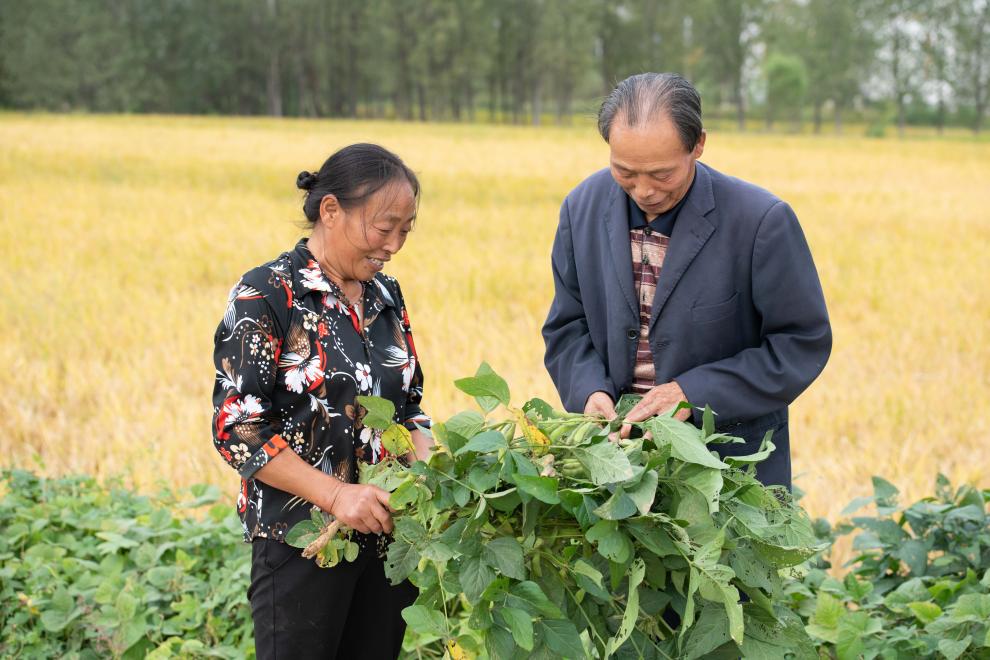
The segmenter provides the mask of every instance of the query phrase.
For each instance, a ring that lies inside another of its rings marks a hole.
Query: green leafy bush
[[[959,658],[990,658],[990,517],[988,511],[990,492],[965,485],[955,490],[943,475],[938,477],[934,496],[925,498],[903,509],[897,505],[898,489],[878,476],[873,478],[874,496],[856,499],[842,514],[848,515],[869,504],[875,505],[876,516],[857,516],[835,528],[836,538],[860,529],[852,548],[860,553],[849,562],[844,580],[828,575],[828,561],[817,560],[802,582],[792,582],[787,588],[795,611],[807,622],[807,630],[829,656],[845,659],[943,657],[952,660]]]
[[[24,471],[0,472],[0,549],[0,657],[48,658],[165,657],[172,656],[234,658],[253,656],[252,627],[245,592],[250,570],[250,551],[242,540],[239,523],[230,506],[216,504],[217,488],[201,486],[176,494],[164,490],[155,500],[120,488],[108,488],[87,477],[44,479]],[[205,517],[191,516],[189,510],[213,504]]]
[[[608,436],[620,424],[557,411],[540,399],[512,409],[507,384],[484,364],[475,377],[457,381],[456,386],[474,397],[486,415],[465,411],[432,428],[441,451],[409,468],[389,460],[365,470],[361,479],[392,491],[396,537],[389,549],[385,572],[394,583],[408,578],[421,589],[416,603],[403,612],[422,654],[486,654],[492,658],[679,657],[738,656],[814,658],[816,651],[799,618],[780,603],[784,598],[782,569],[802,563],[819,550],[810,520],[783,488],[766,488],[754,479],[754,466],[774,449],[770,440],[754,455],[719,459],[705,444],[736,441],[714,432],[710,411],[702,430],[663,415],[635,425],[645,437],[613,443]],[[327,566],[346,560],[347,542],[327,516],[319,515],[294,527],[287,539]],[[395,428],[389,402],[364,399],[366,424],[387,434]],[[392,436],[390,452],[405,453],[400,438]],[[618,404],[620,418],[635,402],[626,398]],[[501,405],[505,415],[492,415]]]

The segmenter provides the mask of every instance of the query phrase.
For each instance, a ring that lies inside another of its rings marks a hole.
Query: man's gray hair
[[[681,75],[673,73],[642,73],[625,78],[605,99],[598,113],[598,129],[604,140],[608,143],[611,126],[616,117],[621,116],[627,126],[633,127],[664,114],[672,120],[686,149],[692,151],[701,137],[703,127],[700,95],[692,84]]]

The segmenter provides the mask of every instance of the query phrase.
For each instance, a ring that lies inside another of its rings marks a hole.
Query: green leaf
[[[971,635],[967,635],[960,640],[944,639],[939,641],[937,647],[940,653],[944,655],[947,660],[955,660],[964,653],[971,643],[972,639]]]
[[[395,456],[403,456],[415,450],[410,431],[402,425],[393,423],[382,433],[381,438],[383,447],[391,454]]]
[[[679,554],[678,549],[668,532],[657,523],[655,516],[648,519],[636,519],[627,522],[626,528],[629,532],[643,547],[659,557]]]
[[[517,645],[523,649],[529,651],[533,651],[534,639],[534,631],[532,618],[529,613],[523,610],[511,607],[504,607],[497,610],[505,621],[510,632]]]
[[[691,464],[683,467],[679,474],[683,484],[699,492],[705,499],[710,514],[714,514],[719,511],[720,495],[724,482],[721,470]]]
[[[636,394],[627,394],[629,393],[621,395],[615,407],[616,415],[618,419],[624,419],[627,414],[642,400],[643,396]]]
[[[672,456],[682,461],[719,469],[724,469],[729,466],[717,458],[710,452],[701,439],[699,430],[689,424],[681,422],[666,416],[652,418],[648,424],[656,441],[665,443],[669,443]]]
[[[915,615],[919,622],[923,625],[930,623],[942,615],[942,609],[936,604],[929,602],[912,602],[907,605]]]
[[[345,561],[349,562],[353,562],[357,559],[359,552],[359,545],[352,541],[347,541],[344,548],[344,557]]]
[[[609,520],[601,520],[587,531],[586,536],[589,542],[596,544],[599,553],[606,558],[619,564],[626,564],[633,552],[633,545],[627,536],[619,530],[616,522]]]
[[[776,569],[755,553],[750,546],[741,544],[728,555],[729,564],[742,584],[748,587],[760,588],[772,594],[779,579],[776,574]]]
[[[863,507],[873,502],[874,498],[871,496],[862,496],[853,499],[839,514],[841,516],[847,516],[857,511]]]
[[[840,620],[847,612],[841,602],[826,592],[818,592],[816,610],[811,617],[807,629],[810,635],[834,644],[838,642],[838,628]]]
[[[595,568],[593,566],[583,559],[578,559],[571,567],[572,572],[579,575],[582,575],[588,578],[599,587],[602,587],[602,581],[603,577],[602,573]]]
[[[533,398],[526,402],[522,407],[523,412],[529,417],[543,420],[547,420],[557,418],[558,414],[552,406],[544,400],[537,398]]]
[[[478,413],[474,411],[464,411],[456,414],[445,422],[446,429],[466,439],[470,438],[481,432],[485,425],[485,419]]]
[[[517,474],[512,478],[520,491],[529,495],[547,504],[558,504],[560,501],[557,491],[558,483],[556,479],[550,477],[536,476],[530,476]]]
[[[866,646],[869,637],[882,631],[883,625],[880,620],[872,617],[867,611],[848,612],[841,618],[838,628],[838,639],[836,643],[836,650],[840,660],[852,660],[859,658]]]
[[[727,464],[734,466],[738,466],[758,463],[766,460],[776,448],[775,444],[769,439],[773,432],[768,430],[761,442],[760,448],[755,453],[741,456],[729,456],[724,459]]]
[[[115,603],[115,609],[121,621],[127,621],[133,619],[137,610],[138,603],[134,596],[127,591],[122,591],[118,596]]]
[[[454,455],[459,456],[469,451],[480,453],[489,453],[508,448],[505,436],[501,432],[491,430],[480,433],[469,439],[468,442],[457,450]]]
[[[608,500],[603,504],[595,509],[594,513],[600,517],[607,520],[618,520],[630,517],[637,513],[637,507],[635,503],[625,492],[620,485]]]
[[[398,585],[410,576],[416,569],[421,557],[417,549],[413,546],[396,538],[389,547],[385,564],[385,573],[392,585]]]
[[[485,637],[485,646],[488,653],[492,660],[509,660],[513,658],[516,648],[512,634],[503,628],[496,626],[489,629]]]
[[[506,381],[496,374],[487,363],[483,362],[476,373],[474,377],[464,378],[455,381],[455,387],[475,398],[481,408],[488,412],[494,410],[500,402],[504,406],[509,406],[509,390]]]
[[[510,589],[510,594],[519,600],[517,601],[528,605],[538,613],[550,618],[559,618],[563,615],[559,608],[549,600],[539,585],[532,581],[528,580],[515,584]]]
[[[367,410],[362,422],[365,426],[376,429],[383,430],[388,428],[393,424],[395,412],[395,407],[392,401],[381,397],[373,396],[357,396],[356,401]]]
[[[526,579],[523,549],[516,539],[511,537],[497,537],[484,544],[482,551],[482,555],[486,563],[495,568],[502,574],[513,579],[522,580]]]
[[[645,573],[645,565],[642,559],[637,557],[632,563],[629,572],[629,576],[626,607],[616,634],[608,640],[606,647],[606,656],[615,653],[629,637],[632,633],[639,614],[639,594],[638,589],[643,580]]]
[[[950,609],[949,613],[952,619],[959,621],[967,620],[976,622],[983,621],[990,621],[990,594],[962,594]]]
[[[922,576],[926,574],[928,562],[928,549],[925,543],[919,539],[911,539],[902,543],[892,554],[903,561],[908,567],[912,575],[917,576]]]
[[[843,584],[848,595],[855,601],[861,601],[869,595],[873,591],[874,587],[873,583],[865,580],[859,580],[854,574],[850,573],[844,577]]]
[[[702,423],[701,436],[702,440],[707,440],[708,437],[714,434],[715,430],[715,426],[714,413],[708,404],[706,404],[702,416]]]
[[[571,450],[571,455],[575,458],[584,466],[593,482],[597,485],[622,482],[633,477],[634,472],[628,458],[616,444],[606,440],[597,444],[586,447],[576,447]]]
[[[543,619],[540,624],[544,640],[549,648],[564,658],[585,658],[586,654],[578,632],[573,623],[567,620],[551,619]]]
[[[55,633],[62,631],[69,624],[69,619],[64,613],[53,611],[43,611],[41,617],[41,621],[42,625],[47,631]]]
[[[430,633],[439,636],[445,636],[445,618],[442,612],[428,608],[422,605],[416,604],[402,610],[402,616],[410,628],[418,633]]]
[[[873,476],[872,481],[877,510],[880,515],[888,515],[894,512],[897,506],[897,498],[899,491],[895,486],[888,481],[878,476]]]
[[[400,510],[404,509],[408,504],[416,502],[419,494],[417,487],[418,485],[415,478],[410,478],[398,486],[391,494],[389,498],[389,504],[393,509]]]
[[[658,474],[653,469],[645,472],[640,480],[636,485],[624,487],[625,493],[633,502],[641,515],[647,515],[651,508],[655,499],[658,483]]]
[[[477,602],[483,592],[496,577],[495,571],[478,557],[470,556],[463,559],[460,566],[459,580],[465,596],[472,604]]]
[[[698,572],[698,593],[704,599],[715,602],[721,602],[724,606],[728,617],[730,637],[738,644],[742,644],[744,628],[742,613],[738,590],[729,583],[736,576],[730,566],[718,563],[724,541],[724,531],[720,531],[714,540],[699,548],[693,563]]]
[[[701,609],[696,621],[687,634],[683,649],[683,659],[692,660],[705,656],[731,640],[729,633],[729,622],[724,608],[716,605],[706,605]],[[782,652],[779,657],[784,657]]]
[[[932,597],[921,578],[910,578],[884,597],[884,605],[891,611],[899,614],[905,612],[909,603],[927,601]]]

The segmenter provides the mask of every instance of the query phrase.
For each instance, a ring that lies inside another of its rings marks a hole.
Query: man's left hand
[[[642,399],[625,417],[625,421],[632,422],[637,422],[645,420],[656,415],[663,414],[676,407],[679,403],[687,401],[679,385],[674,380],[664,384],[656,386],[644,395]],[[677,412],[674,417],[681,422],[690,419],[691,411],[688,407]],[[620,433],[621,437],[627,438],[631,430],[631,425],[624,424]]]

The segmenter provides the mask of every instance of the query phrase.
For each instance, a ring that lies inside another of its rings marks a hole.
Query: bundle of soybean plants
[[[394,584],[409,578],[421,591],[416,603],[403,611],[421,657],[560,658],[695,658],[699,657],[814,658],[818,655],[799,618],[787,607],[783,589],[789,570],[821,550],[808,517],[784,489],[763,487],[754,477],[755,465],[775,449],[768,437],[754,455],[719,459],[708,444],[742,441],[714,432],[713,414],[706,409],[702,428],[675,420],[672,413],[633,424],[641,438],[616,440],[618,426],[636,398],[622,397],[614,421],[558,411],[538,398],[512,408],[507,383],[483,363],[474,377],[457,380],[455,386],[474,397],[483,412],[465,411],[431,427],[437,448],[428,462],[418,461],[407,467],[394,458],[363,468],[360,480],[390,490],[396,530],[386,558],[386,574]],[[287,540],[327,567],[354,555],[349,531],[316,509],[312,518],[291,529]],[[394,409],[388,400],[361,397],[366,425],[378,430],[389,453],[402,456],[411,445],[406,429],[393,422]]]

